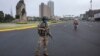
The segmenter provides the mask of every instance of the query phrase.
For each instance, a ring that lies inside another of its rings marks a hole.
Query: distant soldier
[[[49,34],[49,30],[47,22],[47,18],[45,17],[43,17],[42,20],[43,21],[39,24],[38,29],[38,33],[40,37],[39,39],[38,46],[39,44],[38,49],[36,52],[36,56],[40,56],[40,49],[43,48],[44,50],[44,54],[42,55],[47,56],[48,56],[47,48],[48,42],[48,35],[52,36]]]

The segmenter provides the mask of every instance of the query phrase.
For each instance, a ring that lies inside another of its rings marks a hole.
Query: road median
[[[17,30],[22,30],[32,28],[36,28],[38,24],[39,23],[33,23],[31,24],[17,24],[15,25],[19,25],[21,26],[17,26],[11,27],[13,26],[9,27],[2,27],[0,28],[0,32],[10,31]],[[58,22],[54,23],[50,22],[48,23],[49,25],[61,23],[63,22]]]

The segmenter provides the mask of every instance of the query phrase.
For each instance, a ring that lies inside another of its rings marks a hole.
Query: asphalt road
[[[51,25],[50,27],[50,31],[53,37],[53,39],[52,41],[49,37],[49,41],[48,50],[49,56],[100,56],[100,22],[86,22],[80,21],[80,23],[78,27],[78,30],[76,31],[73,30],[73,26],[71,21],[68,21],[68,22],[60,24]],[[33,56],[35,55],[35,51],[37,46],[37,42],[39,37],[37,33],[37,30],[35,29],[29,29],[25,30],[15,31],[4,32],[0,32],[0,56]]]

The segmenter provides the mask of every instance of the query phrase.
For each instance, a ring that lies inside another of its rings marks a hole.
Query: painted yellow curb
[[[38,26],[36,25],[29,25],[31,26],[26,26],[13,28],[5,29],[1,29],[0,32],[10,31],[17,30],[22,30],[30,28],[36,28]],[[49,23],[49,25],[55,24],[59,24],[57,23]],[[61,23],[63,22],[58,22]]]
[[[31,28],[36,28],[38,26],[23,26],[25,27],[14,28],[8,29],[4,29],[0,30],[0,32],[9,31],[17,30],[21,30]]]

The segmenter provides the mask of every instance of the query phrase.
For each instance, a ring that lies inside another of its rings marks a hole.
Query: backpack
[[[47,24],[43,22],[37,27],[40,28],[44,28],[42,29],[38,29],[38,34],[41,36],[46,36],[47,33],[46,30],[42,30],[45,29],[47,26]]]

